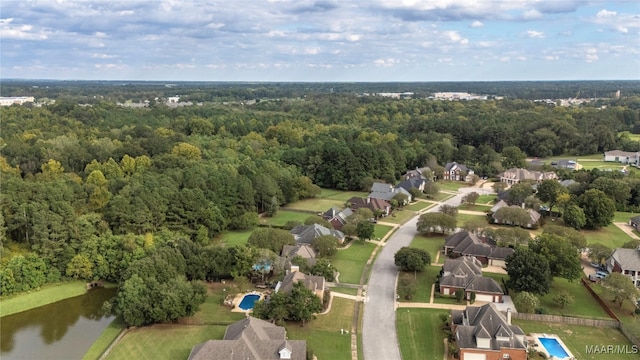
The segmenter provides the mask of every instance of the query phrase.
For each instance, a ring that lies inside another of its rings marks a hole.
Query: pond
[[[0,322],[0,356],[1,360],[22,359],[81,359],[92,344],[113,319],[112,315],[106,316],[101,311],[102,304],[115,295],[116,289],[97,288],[89,291],[86,294],[16,314],[3,317]]]

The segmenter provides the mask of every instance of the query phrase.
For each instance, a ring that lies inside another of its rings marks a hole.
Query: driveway
[[[409,245],[417,233],[417,224],[418,218],[417,216],[404,224],[390,237],[377,258],[372,268],[367,288],[367,295],[364,306],[362,334],[364,360],[401,360],[396,328],[395,291],[398,269],[394,262],[394,255],[401,247]],[[455,196],[441,203],[454,206],[458,206],[465,193],[475,190],[465,188]],[[437,212],[440,206],[434,206],[426,212]]]

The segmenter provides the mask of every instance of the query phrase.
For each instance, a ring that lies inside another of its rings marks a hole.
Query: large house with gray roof
[[[312,267],[316,262],[316,255],[315,251],[311,245],[307,244],[299,244],[295,245],[284,245],[280,255],[282,260],[282,264],[285,269],[291,266],[291,261],[294,257],[298,256],[306,260],[307,266]]]
[[[372,185],[370,195],[369,193],[368,198],[384,200],[390,202],[397,195],[402,195],[406,196],[405,204],[412,201],[412,196],[410,192],[401,187],[395,187],[391,184],[379,183],[376,182]]]
[[[331,223],[335,230],[341,230],[343,226],[347,223],[347,220],[349,216],[353,215],[353,211],[348,207],[342,210],[332,207],[324,213],[323,212],[322,217],[330,223]]]
[[[636,287],[640,287],[640,247],[634,249],[620,248],[615,249],[611,256],[606,262],[607,270],[610,272],[617,272],[629,276]]]
[[[311,244],[314,239],[318,237],[327,235],[335,237],[341,245],[344,241],[345,235],[341,231],[333,229],[329,229],[319,224],[312,224],[310,225],[299,225],[293,228],[290,232],[294,237],[296,244]]]
[[[449,236],[445,239],[444,252],[445,255],[454,257],[465,256],[472,256],[478,260],[481,264],[486,264],[500,267],[504,267],[506,259],[514,253],[514,249],[507,247],[502,247],[496,246],[495,240],[467,231],[460,231]]]
[[[439,280],[439,290],[442,295],[453,295],[459,289],[464,291],[464,298],[470,300],[474,293],[476,301],[501,303],[504,292],[499,284],[493,278],[487,278],[482,276],[482,265],[476,258],[468,256],[464,256],[456,259],[446,259],[442,269],[441,276]]]
[[[511,313],[508,309],[506,316],[496,308],[495,304],[489,303],[482,306],[467,306],[465,310],[451,310],[451,322],[452,330],[455,335],[456,343],[459,352],[457,358],[461,360],[527,360],[527,345],[525,341],[525,333],[520,327],[511,324]]]
[[[511,168],[500,174],[498,176],[501,182],[507,183],[509,185],[514,185],[523,181],[531,181],[539,183],[545,180],[554,179],[558,179],[558,178],[555,172],[551,172],[531,171],[526,169],[520,168]]]
[[[228,326],[222,340],[210,340],[193,347],[187,360],[228,360],[232,359],[255,360],[280,360],[284,359],[295,360],[306,360],[307,352],[306,340],[288,340],[285,328],[250,316]]]
[[[303,283],[305,287],[310,290],[323,301],[323,299],[325,288],[325,278],[321,276],[310,275],[300,272],[297,266],[291,266],[289,273],[284,277],[282,281],[278,282],[275,288],[275,292],[290,293],[295,283]]]

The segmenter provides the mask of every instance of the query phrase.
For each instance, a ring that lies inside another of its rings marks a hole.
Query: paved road
[[[394,263],[394,255],[401,247],[409,245],[417,233],[416,229],[418,217],[415,217],[400,227],[388,240],[373,265],[367,288],[367,294],[365,301],[363,319],[363,352],[365,360],[401,360],[395,324],[396,319],[395,306],[395,288],[398,271],[397,267]],[[461,193],[447,200],[443,204],[458,206],[464,193],[479,190],[471,188],[463,188]],[[426,212],[437,212],[440,206],[434,206]]]

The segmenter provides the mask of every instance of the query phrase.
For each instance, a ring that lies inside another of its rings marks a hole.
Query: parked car
[[[608,272],[599,270],[599,271],[596,272],[595,276],[601,279],[602,279],[608,276],[609,274]]]
[[[590,263],[591,267],[598,269],[600,268],[601,264],[597,262],[592,262]]]

